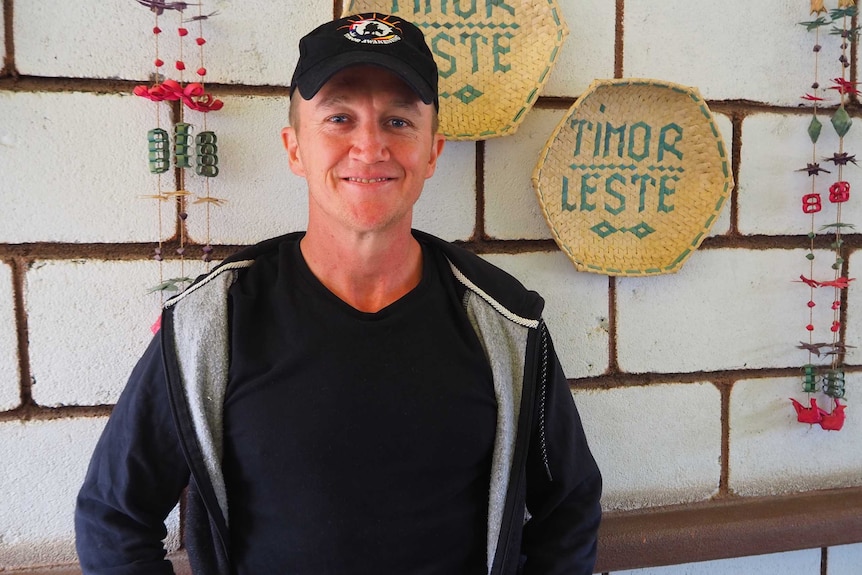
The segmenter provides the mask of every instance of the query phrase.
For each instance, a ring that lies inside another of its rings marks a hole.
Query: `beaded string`
[[[808,351],[808,361],[803,367],[803,391],[809,395],[809,408],[791,398],[799,422],[819,425],[826,430],[840,430],[844,422],[844,406],[838,400],[844,397],[844,374],[840,366],[840,359],[846,347],[842,342],[840,315],[842,306],[841,291],[847,288],[851,279],[842,276],[843,264],[841,230],[849,225],[841,222],[841,204],[849,199],[850,184],[843,179],[843,168],[849,162],[855,163],[855,157],[844,152],[844,137],[850,128],[852,122],[845,108],[845,96],[858,93],[853,84],[846,79],[846,72],[849,65],[847,54],[849,43],[855,41],[856,30],[848,27],[848,22],[856,13],[855,0],[839,0],[839,7],[830,12],[830,21],[823,16],[827,11],[822,0],[810,0],[811,14],[817,16],[815,20],[801,23],[810,31],[815,31],[813,92],[802,97],[813,103],[812,119],[808,128],[808,134],[812,142],[812,161],[803,169],[811,179],[811,191],[802,197],[802,211],[810,216],[809,243],[806,257],[809,261],[808,277],[801,275],[800,280],[809,287],[808,316],[808,343],[800,342],[800,348]],[[832,80],[835,85],[829,88],[838,91],[840,102],[830,121],[839,137],[839,150],[829,160],[837,166],[837,181],[829,187],[829,201],[836,205],[836,223],[821,226],[821,230],[834,230],[835,238],[831,246],[834,252],[833,279],[824,281],[814,279],[814,264],[815,214],[821,212],[823,204],[817,189],[817,178],[821,172],[832,173],[818,164],[816,146],[822,127],[817,115],[819,102],[823,101],[819,79],[820,27],[833,24],[830,34],[841,36],[841,76]],[[833,315],[831,327],[832,343],[815,343],[813,312],[816,289],[829,286],[833,289],[832,305]],[[820,357],[822,349],[831,358],[829,366],[822,377],[814,363],[814,356]],[[818,406],[812,394],[821,391],[831,399],[831,412],[827,411]],[[841,28],[835,27],[835,22],[841,20]]]
[[[156,128],[148,132],[149,170],[157,176],[157,193],[144,197],[158,200],[158,245],[154,250],[153,259],[159,262],[159,284],[148,291],[160,293],[160,308],[164,304],[166,293],[178,291],[180,286],[192,281],[185,274],[186,228],[188,196],[192,195],[186,188],[186,168],[191,168],[191,148],[195,143],[196,173],[204,178],[206,194],[194,202],[207,202],[206,219],[207,238],[202,257],[208,268],[211,259],[210,220],[209,203],[219,205],[223,201],[210,197],[209,179],[218,175],[216,135],[206,129],[206,114],[223,108],[223,103],[207,93],[202,82],[185,83],[184,41],[189,32],[182,14],[189,4],[162,0],[137,0],[155,14],[154,34],[155,56],[153,62],[156,68],[151,86],[137,86],[133,93],[156,103]],[[163,226],[162,201],[176,201],[179,220],[179,245],[176,251],[180,261],[180,277],[164,279],[163,262]],[[159,37],[162,32],[158,19],[166,10],[176,10],[178,19],[177,31],[178,37],[177,59],[173,62],[179,80],[168,79],[159,71],[165,63],[159,51]],[[205,75],[203,21],[211,15],[203,15],[202,5],[198,3],[198,14],[190,20],[198,22],[198,35],[196,42],[199,48],[199,66],[196,72],[202,80]],[[177,120],[173,127],[173,155],[170,151],[170,135],[161,127],[160,116],[166,102],[177,101],[175,116]],[[185,107],[203,113],[203,129],[193,140],[191,134],[193,126],[185,121]],[[172,155],[175,171],[176,191],[164,191],[161,175],[170,169]],[[158,330],[158,322],[153,327],[153,331]]]

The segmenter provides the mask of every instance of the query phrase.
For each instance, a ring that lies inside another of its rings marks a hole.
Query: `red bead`
[[[188,34],[188,30],[185,28],[178,28],[178,32],[179,36],[183,37],[187,35]]]
[[[809,308],[813,308],[816,305],[814,301],[809,301],[807,305],[808,305]]]
[[[204,45],[206,42],[205,38],[199,37],[196,39],[196,43],[200,46]]]
[[[849,199],[850,185],[847,181],[838,181],[831,185],[829,189],[829,201],[835,203],[841,203],[845,202]]]
[[[196,71],[198,75],[203,76],[205,76],[207,71],[206,70],[205,68],[201,67]]]
[[[157,58],[154,62],[154,65],[157,67],[161,67],[164,63],[164,61],[160,59]]]
[[[806,328],[808,331],[812,331],[814,330],[814,326],[812,324],[808,324],[806,327]]]
[[[840,329],[840,322],[835,321],[830,328],[832,332],[838,332]]]
[[[834,301],[831,307],[832,307],[833,310],[836,310],[840,308],[841,302],[839,301]]]
[[[185,69],[185,65],[184,62],[180,61],[176,61],[175,68],[176,66],[176,69],[181,71]]]
[[[153,33],[155,34],[159,34],[163,31],[157,26],[153,28]]]
[[[802,208],[804,213],[809,214],[818,212],[822,209],[820,194],[807,194],[802,197]]]

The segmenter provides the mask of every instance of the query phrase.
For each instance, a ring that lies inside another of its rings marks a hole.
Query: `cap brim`
[[[296,86],[291,87],[298,89],[304,100],[311,100],[329,79],[341,70],[354,65],[371,65],[383,68],[393,73],[403,80],[420,98],[426,104],[436,104],[437,95],[434,91],[417,71],[401,60],[379,52],[354,51],[339,54],[319,63],[296,79]]]

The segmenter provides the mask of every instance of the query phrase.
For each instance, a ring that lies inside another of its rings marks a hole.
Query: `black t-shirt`
[[[305,264],[297,242],[285,242],[277,253],[262,259],[244,273],[230,291],[232,331],[230,380],[225,400],[225,470],[233,560],[239,575],[324,574],[485,574],[488,491],[496,412],[490,367],[461,306],[455,281],[444,257],[423,246],[423,278],[414,290],[377,313],[361,313],[335,296],[316,279]]]

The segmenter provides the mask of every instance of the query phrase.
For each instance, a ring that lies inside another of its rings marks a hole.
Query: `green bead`
[[[816,234],[813,232],[809,232],[807,235],[808,238],[811,239],[815,238]]]
[[[809,260],[814,260],[815,258],[814,254],[812,253],[810,253],[806,255],[806,258]]]
[[[836,262],[837,263],[832,264],[831,268],[835,270],[838,270],[840,268],[840,264]]]
[[[843,239],[838,239],[832,243],[831,246],[833,248],[839,248],[844,244]]]
[[[811,121],[808,127],[808,134],[812,142],[812,143],[816,143],[818,139],[821,132],[822,124],[815,115],[813,116]]]
[[[835,113],[831,119],[831,122],[835,130],[839,137],[844,137],[851,127],[852,120],[842,104]]]

